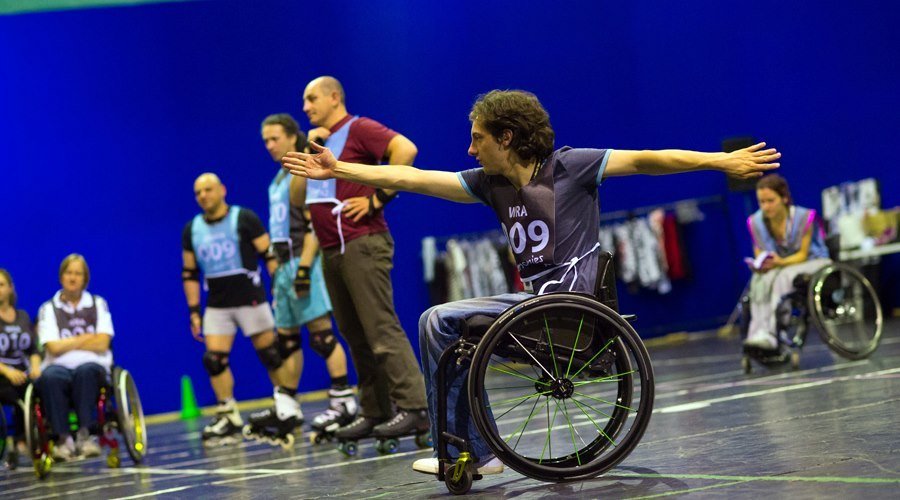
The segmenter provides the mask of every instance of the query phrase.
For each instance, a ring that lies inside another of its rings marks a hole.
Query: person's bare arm
[[[197,340],[202,342],[202,317],[199,311],[200,303],[200,282],[197,280],[183,280],[183,287],[188,307],[193,310],[190,314],[190,324],[192,336]],[[198,270],[195,254],[191,251],[183,250],[183,265],[184,269],[193,270]]]
[[[298,176],[322,180],[332,178],[340,178],[382,189],[414,192],[462,203],[474,203],[479,201],[468,193],[459,180],[456,173],[443,171],[425,170],[403,165],[364,165],[337,161],[329,149],[315,144],[310,145],[317,154],[295,153],[288,153],[282,160],[283,167],[293,174]]]
[[[731,176],[746,179],[760,177],[767,171],[778,168],[780,164],[776,162],[782,155],[773,148],[763,149],[766,143],[759,143],[752,146],[729,153],[708,153],[684,150],[646,150],[642,151],[612,150],[603,177],[623,176],[639,174],[650,175],[662,175],[705,170],[719,170]]]
[[[111,338],[110,334],[100,333],[94,334],[86,334],[79,336],[84,338],[78,350],[82,350],[91,351],[100,354],[106,353],[110,347]]]
[[[29,378],[33,381],[40,377],[41,371],[41,358],[39,354],[32,354],[29,359],[30,367],[29,374]]]
[[[65,339],[50,341],[45,344],[45,350],[50,354],[54,356],[58,356],[74,350],[81,350],[83,342],[85,341],[86,335],[82,335]]]

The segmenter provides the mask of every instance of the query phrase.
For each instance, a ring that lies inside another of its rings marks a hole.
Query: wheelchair
[[[134,379],[128,371],[115,365],[111,372],[111,380],[101,387],[97,403],[97,411],[100,446],[109,449],[105,462],[112,469],[120,466],[119,443],[113,431],[118,431],[124,443],[127,452],[135,464],[142,463],[147,451],[147,436],[144,416],[140,399]],[[35,473],[39,479],[43,479],[49,474],[53,461],[51,455],[53,443],[50,438],[49,421],[33,384],[26,389],[24,404],[26,444],[32,456]]]
[[[16,444],[13,439],[9,439],[8,435],[9,429],[6,417],[6,406],[11,406],[13,405],[0,404],[0,462],[7,458],[6,454],[7,452],[6,448],[8,444],[8,438],[12,446],[12,447],[8,452],[14,457],[16,453]],[[16,466],[17,460],[14,458],[10,461],[7,461],[7,465],[13,470]],[[23,409],[23,403],[21,400],[17,400],[14,404]]]
[[[798,275],[793,282],[794,290],[781,298],[775,312],[778,347],[774,352],[745,346],[741,362],[745,374],[752,373],[752,359],[767,367],[790,362],[792,370],[799,368],[801,350],[806,341],[810,324],[815,328],[823,342],[835,353],[850,360],[864,359],[877,349],[882,335],[883,327],[882,308],[877,294],[869,280],[855,268],[839,262],[833,262],[811,275],[805,274]],[[741,298],[741,338],[746,338],[750,320],[749,297],[745,296]]]
[[[450,363],[469,364],[468,401],[474,424],[494,454],[509,468],[531,478],[549,482],[577,481],[599,476],[626,458],[640,442],[651,416],[654,399],[654,378],[647,350],[630,323],[635,317],[619,315],[611,253],[603,252],[599,258],[599,271],[594,295],[569,292],[556,292],[530,298],[511,307],[494,320],[485,316],[476,316],[467,321],[462,337],[443,352],[437,365],[437,427],[439,468],[437,476],[453,494],[465,494],[479,476],[467,441],[447,432],[447,368]],[[461,452],[458,458],[452,460],[447,449],[451,444]]]

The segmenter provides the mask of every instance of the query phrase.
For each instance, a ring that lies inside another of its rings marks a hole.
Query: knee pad
[[[283,363],[283,358],[279,351],[278,346],[274,343],[270,345],[256,350],[256,352],[261,362],[268,371],[276,371]]]
[[[337,346],[337,340],[332,330],[324,330],[317,332],[310,332],[310,345],[311,349],[324,359],[328,359]]]
[[[207,372],[212,376],[216,376],[224,372],[229,367],[229,353],[217,351],[206,351],[203,356],[203,364]]]
[[[281,334],[277,334],[277,348],[282,359],[285,359],[289,357],[295,352],[301,349],[301,341],[299,333],[285,335]]]

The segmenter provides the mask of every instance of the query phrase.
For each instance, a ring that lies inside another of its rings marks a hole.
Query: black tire
[[[588,296],[571,293],[554,293],[526,300],[502,314],[487,332],[474,353],[468,380],[469,402],[474,422],[490,448],[505,464],[522,474],[539,480],[561,482],[596,477],[625,459],[638,444],[651,418],[654,395],[653,372],[646,349],[634,329],[616,312]],[[526,431],[543,399],[540,413],[546,409],[547,427]],[[523,404],[532,411],[523,423],[508,415]],[[509,399],[510,390],[525,389],[522,396]],[[555,425],[561,411],[560,422],[569,425],[560,431]],[[580,434],[577,419],[585,421],[580,425],[592,436]],[[553,447],[553,432],[564,445]],[[540,433],[539,438],[522,440],[525,435]],[[513,429],[506,439],[500,434],[508,432]],[[504,412],[495,417],[493,410]],[[604,412],[594,406],[604,406]]]
[[[848,359],[855,360],[864,359],[877,349],[883,332],[883,316],[880,301],[870,282],[856,269],[844,264],[832,263],[815,274],[808,292],[808,305],[813,323],[819,333],[822,340],[836,353]]]
[[[133,378],[127,370],[115,366],[112,373],[113,389],[115,396],[116,421],[127,451],[135,464],[140,464],[147,452],[147,437],[145,420],[139,395]]]
[[[473,483],[473,474],[467,469],[463,471],[458,481],[454,481],[454,476],[459,465],[460,464],[454,464],[445,472],[445,484],[449,492],[455,495],[464,495],[470,490]]]

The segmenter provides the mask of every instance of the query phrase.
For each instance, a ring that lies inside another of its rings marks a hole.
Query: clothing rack
[[[610,212],[601,212],[600,218],[601,222],[607,222],[615,220],[626,219],[647,214],[658,209],[671,210],[681,205],[686,204],[703,205],[717,203],[722,203],[725,198],[721,195],[710,196],[684,199],[672,202],[645,206],[630,209],[618,210]]]

